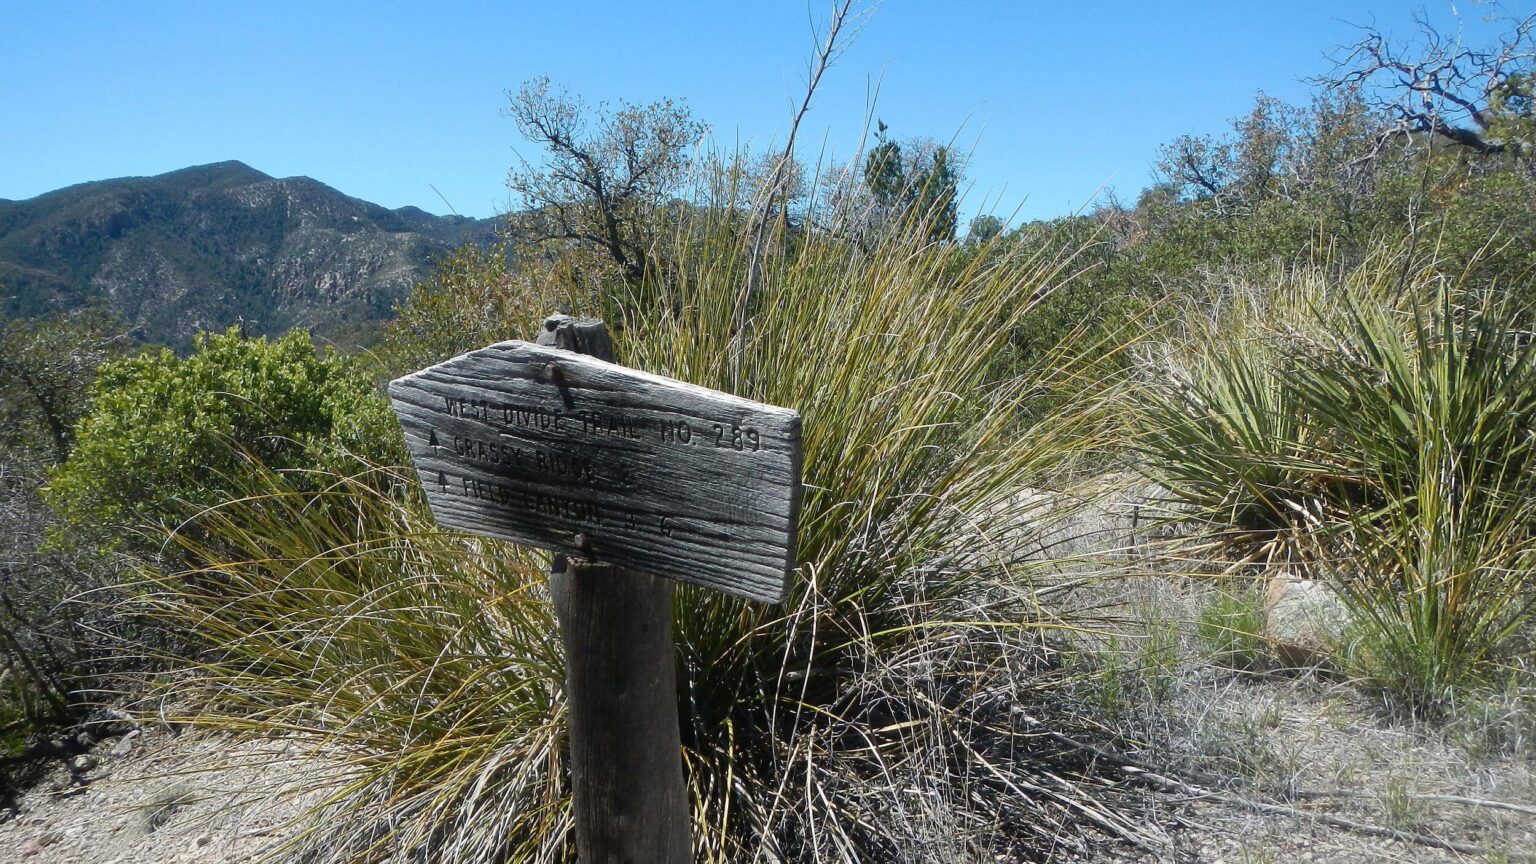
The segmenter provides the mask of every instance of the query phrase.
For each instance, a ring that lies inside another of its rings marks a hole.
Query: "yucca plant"
[[[1228,542],[1218,557],[1234,563],[1277,562],[1330,580],[1352,613],[1358,670],[1401,705],[1422,711],[1446,704],[1457,687],[1478,680],[1530,615],[1533,592],[1530,580],[1536,464],[1536,350],[1527,336],[1512,329],[1513,311],[1503,302],[1470,295],[1428,273],[1381,256],[1333,279],[1304,276],[1315,292],[1306,305],[1289,304],[1280,320],[1249,322],[1235,338],[1215,328],[1193,343],[1185,373],[1166,386],[1153,382],[1142,391],[1140,449],[1149,472],[1187,505],[1182,518],[1200,526],[1193,536]],[[1296,283],[1293,275],[1269,289],[1283,295]],[[1424,273],[1402,285],[1401,274]]]
[[[1339,289],[1377,297],[1379,277],[1389,272],[1389,262],[1383,257],[1349,272],[1325,264],[1267,268],[1251,273],[1230,273],[1172,306],[1142,349],[1159,352],[1133,396],[1133,448],[1145,472],[1169,492],[1179,507],[1167,516],[1179,523],[1198,526],[1197,537],[1210,543],[1201,556],[1282,564],[1299,556],[1297,543],[1328,516],[1318,510],[1351,499],[1358,477],[1329,463],[1327,449],[1314,447],[1314,430],[1287,374],[1298,349],[1336,309]]]
[[[678,590],[675,614],[686,765],[700,861],[864,860],[935,855],[953,861],[1062,844],[1064,825],[1086,823],[1133,840],[1146,832],[1090,794],[1081,771],[1041,768],[1011,706],[1039,685],[1035,634],[1044,625],[1007,550],[989,542],[1023,518],[1013,492],[1069,475],[1074,456],[1101,446],[1095,411],[1067,400],[1049,420],[1022,424],[1024,401],[1054,373],[1043,367],[1030,380],[999,376],[1012,329],[1059,276],[1068,261],[994,254],[970,256],[898,231],[867,247],[779,224],[761,246],[730,202],[712,202],[680,228],[642,308],[592,298],[594,307],[626,310],[613,325],[622,363],[800,410],[804,416],[805,498],[791,598],[783,607],[765,607],[702,590]],[[346,763],[332,813],[304,842],[331,860],[365,860],[420,855],[437,860],[566,861],[572,856],[559,742],[563,726],[560,659],[536,556],[431,529],[414,489],[374,492],[343,480],[319,494],[300,492],[270,471],[243,496],[202,515],[181,538],[210,537],[206,567],[152,579],[158,612],[209,645],[201,671],[187,678],[205,689],[200,718],[209,725],[301,733]],[[1008,592],[990,590],[1005,575],[1016,583]]]
[[[1462,297],[1440,285],[1410,314],[1398,314],[1375,307],[1354,306],[1331,326],[1331,349],[1298,366],[1289,380],[1338,463],[1356,467],[1359,487],[1369,491],[1332,533],[1339,553],[1351,555],[1335,580],[1355,614],[1365,673],[1388,693],[1419,709],[1447,704],[1455,686],[1478,677],[1528,615],[1536,592],[1529,576],[1536,535],[1536,345],[1509,326],[1514,317],[1508,304],[1484,297]]]
[[[1286,557],[1280,550],[1309,511],[1304,506],[1319,496],[1313,486],[1314,466],[1302,457],[1302,414],[1277,365],[1274,354],[1260,345],[1237,342],[1211,347],[1186,374],[1142,391],[1141,404],[1146,423],[1136,445],[1152,462],[1158,481],[1189,509],[1180,516],[1210,525],[1224,543],[1261,549],[1270,560]]]

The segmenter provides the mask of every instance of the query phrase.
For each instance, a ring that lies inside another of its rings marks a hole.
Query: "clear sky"
[[[375,203],[486,217],[510,208],[504,180],[517,152],[538,158],[503,112],[507,90],[541,73],[590,101],[683,98],[724,148],[782,143],[812,49],[811,22],[825,20],[829,0],[628,0],[624,2],[145,2],[73,3],[8,1],[0,4],[0,198],[24,199],[68,184],[237,158],[274,176],[306,175]],[[1295,102],[1307,98],[1305,78],[1328,70],[1331,50],[1356,38],[1363,23],[1409,37],[1415,12],[1454,32],[1459,19],[1474,37],[1488,9],[1472,0],[1413,3],[1360,0],[1029,0],[984,2],[887,0],[864,17],[862,29],[824,81],[803,132],[801,155],[824,150],[843,160],[856,152],[871,108],[897,138],[926,135],[971,153],[962,219],[981,209],[1036,219],[1072,211],[1107,183],[1128,199],[1147,184],[1156,148],[1181,133],[1218,132],[1261,91]]]

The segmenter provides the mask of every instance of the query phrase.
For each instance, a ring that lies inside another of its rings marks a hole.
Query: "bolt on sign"
[[[465,354],[390,382],[389,394],[436,521],[444,526],[549,549],[563,554],[702,585],[764,602],[782,602],[794,562],[802,461],[799,412],[756,402],[572,352],[519,341],[507,341]]]

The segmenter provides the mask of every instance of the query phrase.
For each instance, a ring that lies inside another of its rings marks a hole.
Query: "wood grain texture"
[[[676,677],[676,657],[671,628],[673,581],[638,572],[570,560],[563,571],[552,574],[551,586],[567,660],[568,735],[573,797],[573,818],[580,864],[687,864],[692,861],[690,814],[683,774]]]
[[[390,383],[389,394],[437,521],[443,525],[555,550],[563,554],[690,582],[766,602],[781,602],[794,561],[802,460],[799,413],[549,347],[512,340],[462,355]]]

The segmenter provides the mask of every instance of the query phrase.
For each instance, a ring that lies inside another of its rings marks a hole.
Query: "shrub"
[[[540,270],[543,261],[514,256],[504,244],[486,250],[472,244],[459,249],[438,262],[431,275],[413,288],[406,301],[395,309],[395,318],[386,324],[377,355],[389,377],[396,377],[495,342],[528,337],[554,307],[570,305],[570,298],[545,287],[554,275]]]
[[[1295,548],[1318,518],[1311,508],[1348,496],[1334,489],[1352,475],[1321,470],[1299,395],[1286,379],[1301,334],[1317,333],[1318,322],[1337,315],[1339,293],[1377,297],[1378,279],[1387,278],[1390,266],[1380,258],[1368,266],[1342,271],[1318,265],[1225,270],[1177,302],[1143,352],[1149,361],[1134,395],[1135,432],[1131,442],[1146,471],[1179,502],[1178,522],[1199,526],[1201,536],[1253,560],[1285,561],[1299,554]]]
[[[110,593],[101,587],[114,577],[109,564],[79,550],[52,548],[46,541],[49,530],[57,526],[57,518],[36,494],[41,472],[9,453],[0,453],[5,459],[0,464],[0,670],[0,752],[22,744],[34,732],[75,720],[87,701],[84,695],[93,674],[103,671],[104,652],[96,637],[114,629],[109,602],[79,602],[79,596],[91,591],[91,600],[108,601]]]
[[[276,730],[348,755],[327,800],[347,813],[298,840],[341,857],[371,858],[376,847],[439,849],[445,835],[452,839],[443,860],[495,860],[504,846],[557,849],[569,826],[560,768],[564,713],[558,633],[535,554],[506,544],[436,530],[413,479],[358,463],[337,472],[278,472],[260,465],[240,477],[229,501],[199,514],[197,530],[172,534],[173,541],[203,565],[187,573],[146,568],[137,586],[138,606],[169,633],[163,641],[199,648],[196,676],[157,680],[196,705],[195,722],[211,728],[267,734]],[[185,653],[162,658],[177,668],[188,666]],[[393,807],[370,807],[398,792]]]
[[[85,398],[99,364],[124,352],[126,339],[112,335],[113,320],[100,310],[88,309],[34,321],[6,320],[0,328],[0,448],[6,449],[11,460],[36,461],[43,453],[47,462],[62,460],[69,452],[74,427],[84,407]]]
[[[73,722],[82,709],[93,673],[102,672],[103,652],[95,637],[113,628],[108,603],[90,604],[67,601],[88,591],[105,600],[102,585],[112,580],[110,565],[78,549],[56,548],[47,542],[59,519],[37,494],[49,467],[69,454],[73,432],[98,365],[125,349],[124,339],[112,336],[111,320],[98,310],[85,310],[30,322],[8,321],[0,329],[0,669],[0,751],[22,746],[30,735],[49,726]]]
[[[200,334],[192,354],[183,360],[165,350],[103,365],[93,388],[88,413],[77,426],[75,447],[67,461],[54,472],[47,493],[52,505],[77,524],[107,525],[153,523],[176,519],[227,497],[233,478],[252,461],[275,468],[346,464],[343,455],[351,452],[391,463],[403,458],[403,444],[386,402],[354,361],[332,351],[318,355],[307,334],[295,331],[276,341],[245,339],[232,329],[224,334]]]

